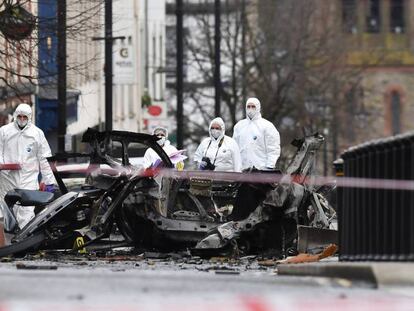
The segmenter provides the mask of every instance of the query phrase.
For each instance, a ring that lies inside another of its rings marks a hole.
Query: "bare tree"
[[[21,7],[27,11],[33,13],[34,29],[32,33],[25,38],[18,40],[9,37],[0,31],[0,85],[6,86],[15,91],[17,96],[25,91],[24,88],[31,88],[39,83],[39,73],[44,77],[48,77],[56,80],[56,69],[48,66],[48,61],[42,63],[38,61],[39,48],[52,60],[56,57],[52,48],[56,43],[56,31],[57,21],[56,14],[48,16],[38,16],[36,5],[56,5],[56,1],[44,0],[36,2],[25,0],[0,0],[0,12]],[[93,48],[92,37],[102,33],[103,26],[101,16],[103,9],[103,0],[67,0],[67,24],[66,28],[68,47],[75,46],[81,43],[84,47],[83,53],[75,52],[79,54],[74,56],[73,51],[68,51],[68,63],[67,68],[69,75],[73,73],[90,76],[92,71],[91,62],[95,61],[100,55],[99,51]]]
[[[242,0],[227,0],[222,13],[222,101],[223,105],[222,112],[230,128],[242,117],[246,98],[242,98],[244,85],[246,96],[256,96],[261,100],[263,116],[275,124],[281,133],[284,145],[304,127],[327,132],[332,139],[329,145],[331,157],[335,156],[339,137],[346,128],[340,128],[336,120],[349,112],[344,104],[349,99],[346,95],[349,90],[357,90],[361,84],[364,66],[349,66],[346,34],[342,31],[340,11],[331,4],[318,0],[262,0],[250,1],[244,13]],[[191,117],[187,120],[189,136],[198,141],[201,128],[206,134],[206,125],[213,115],[214,100],[213,81],[214,51],[214,19],[211,13],[195,16],[191,33],[187,36],[188,62],[187,105],[191,111]],[[200,117],[194,117],[198,113]]]
[[[209,10],[204,14],[200,14],[187,18],[187,28],[190,30],[185,37],[187,80],[185,84],[187,126],[185,135],[188,144],[199,142],[202,136],[207,134],[207,127],[214,115],[214,43],[214,17]],[[242,51],[241,47],[242,35],[242,13],[238,7],[243,2],[237,1],[226,1],[222,4],[221,27],[222,36],[221,49],[221,75],[222,87],[221,91],[222,105],[222,115],[227,125],[231,128],[241,116],[242,98]]]

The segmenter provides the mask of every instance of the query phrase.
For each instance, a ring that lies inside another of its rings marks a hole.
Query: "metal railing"
[[[405,180],[414,180],[414,132],[368,142],[351,148],[345,151],[341,156],[343,160],[343,173],[344,177],[368,178],[375,182],[375,187],[368,182],[365,187],[343,187],[338,189],[338,214],[340,261],[414,261],[414,191],[402,189],[395,187],[381,187],[382,181],[388,185]]]

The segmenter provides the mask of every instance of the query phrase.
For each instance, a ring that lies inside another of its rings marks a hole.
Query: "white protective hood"
[[[19,115],[23,115],[27,117],[28,118],[28,122],[26,126],[25,127],[30,125],[31,124],[32,116],[32,111],[31,107],[27,104],[23,104],[25,103],[18,105],[13,114],[13,118],[16,125],[18,125],[17,120],[17,116]]]
[[[209,129],[209,135],[212,140],[220,141],[223,136],[224,138],[225,132],[225,124],[222,118],[218,117],[214,119],[210,122]],[[221,128],[221,132],[219,137],[217,139],[212,136],[210,131],[213,124],[219,124]]]
[[[256,111],[255,115],[251,118],[251,120],[255,120],[261,118],[261,104],[259,99],[254,97],[250,97],[252,98],[248,98],[246,102],[246,116],[247,114],[247,106],[248,104],[252,104],[256,107]]]

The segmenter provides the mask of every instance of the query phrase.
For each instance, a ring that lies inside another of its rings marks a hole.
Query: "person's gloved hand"
[[[55,191],[55,187],[54,184],[49,184],[51,185],[46,185],[44,189],[45,192],[48,192],[53,193]]]
[[[205,161],[201,161],[199,165],[199,169],[201,170],[205,170],[208,165],[209,164]]]
[[[201,163],[203,163],[203,168],[201,169],[206,170],[212,170],[212,172],[215,168],[215,165],[211,163],[211,162],[210,158],[206,157],[204,157],[200,160],[202,160]]]
[[[179,171],[182,171],[184,168],[184,163],[185,162],[181,161],[175,164],[175,168]]]

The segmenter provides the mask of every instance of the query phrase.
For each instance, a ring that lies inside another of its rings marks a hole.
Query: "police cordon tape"
[[[334,184],[338,187],[351,188],[364,188],[373,189],[396,190],[414,191],[414,180],[408,180],[379,179],[338,176],[314,176],[288,175],[267,171],[228,172],[214,171],[208,171],[186,170],[179,171],[175,169],[161,168],[151,169],[145,169],[134,167],[135,166],[114,168],[107,166],[103,168],[92,168],[86,167],[77,169],[71,168],[63,171],[66,173],[90,173],[97,169],[105,174],[116,175],[120,173],[131,174],[150,177],[160,176],[181,179],[210,179],[215,181],[232,182],[269,183],[277,183],[288,184],[294,182],[296,183],[320,186],[328,184]],[[58,165],[59,171],[66,165]]]
[[[241,182],[262,183],[289,183],[294,182],[299,183],[310,184],[320,186],[328,184],[335,184],[340,187],[363,188],[393,190],[403,190],[414,191],[414,180],[408,180],[377,179],[367,178],[344,177],[328,176],[315,176],[287,175],[264,172],[245,172],[241,173],[233,172],[197,171],[177,171],[169,169],[163,169],[158,173],[163,176],[183,179],[200,178],[204,178],[219,181]]]

